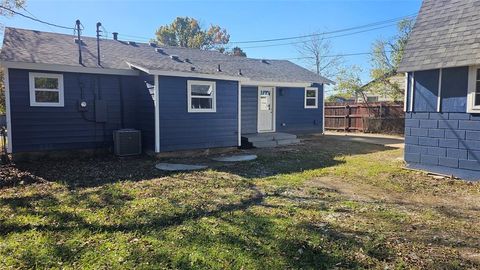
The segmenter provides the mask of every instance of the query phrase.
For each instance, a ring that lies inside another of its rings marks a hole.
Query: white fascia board
[[[172,71],[150,70],[132,65],[131,66],[139,69],[140,70],[152,75],[179,77],[204,78],[205,79],[223,80],[236,81],[240,81],[244,78],[238,77],[225,75],[209,74],[190,72]]]
[[[159,100],[160,102],[159,93],[159,76],[155,75],[154,78],[154,106],[155,114],[154,112],[155,126],[155,152],[158,153],[160,152],[160,111]]]
[[[242,86],[264,86],[287,87],[296,87],[300,88],[309,87],[313,84],[312,83],[302,82],[289,82],[267,81],[259,81],[251,80],[246,77],[241,77],[231,76],[219,74],[210,74],[190,72],[174,71],[151,70],[136,64],[126,63],[132,68],[134,68],[151,75],[169,76],[178,77],[188,77],[209,79],[238,81],[241,82]]]
[[[121,69],[97,68],[91,67],[69,66],[70,65],[52,64],[34,63],[14,62],[2,61],[0,64],[5,67],[11,69],[23,69],[34,70],[47,71],[64,72],[85,73],[96,74],[119,75],[134,76],[139,75],[139,72],[135,70]]]
[[[242,81],[242,86],[263,86],[282,87],[295,87],[302,88],[309,87],[313,84],[311,83],[301,83],[285,82],[265,81],[255,81],[246,80]]]
[[[237,102],[238,106],[237,110],[238,116],[237,118],[238,122],[238,145],[240,148],[241,144],[241,137],[242,133],[241,128],[241,120],[242,122],[241,115],[241,90],[242,90],[241,86],[241,82],[238,82],[238,98],[237,96],[238,100]]]

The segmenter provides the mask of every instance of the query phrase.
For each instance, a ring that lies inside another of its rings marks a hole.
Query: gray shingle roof
[[[480,64],[480,1],[476,0],[424,0],[411,35],[407,44],[404,57],[399,68],[400,72],[470,65]]]
[[[129,63],[151,70],[191,72],[202,74],[209,74],[233,76],[256,81],[264,81],[302,83],[332,83],[331,81],[293,63],[285,60],[267,60],[265,64],[262,60],[226,55],[218,52],[165,46],[160,46],[164,53],[160,53],[148,44],[140,43],[130,44],[125,41],[102,39],[101,44],[101,64],[103,68],[120,69],[130,69]],[[0,56],[0,61],[67,65],[80,67],[78,60],[78,46],[74,41],[74,36],[62,34],[6,27],[3,46]],[[97,67],[96,38],[82,37],[84,45],[82,49],[83,63],[86,67]],[[177,55],[181,61],[172,60],[170,55]],[[222,72],[216,71],[219,64]],[[237,75],[240,68],[243,76]],[[191,66],[195,68],[192,72]]]

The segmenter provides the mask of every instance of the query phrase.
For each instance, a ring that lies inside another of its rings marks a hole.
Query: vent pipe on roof
[[[102,31],[101,32],[100,27],[103,25],[99,22],[97,22],[96,27],[97,49],[97,62],[99,66],[101,66],[100,51],[100,34]]]
[[[243,74],[242,75],[242,70],[240,69],[239,68],[238,75],[242,76]]]
[[[81,24],[80,20],[77,19],[76,22],[76,24],[77,38],[79,42],[78,41],[79,58],[79,64],[82,65],[82,57],[81,44],[82,46],[81,37]]]
[[[222,72],[220,64],[218,64],[217,71],[218,72]]]
[[[114,40],[118,40],[118,32],[114,32],[112,33],[113,37]]]

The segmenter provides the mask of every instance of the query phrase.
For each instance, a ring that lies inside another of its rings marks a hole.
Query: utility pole
[[[79,57],[79,64],[82,65],[82,52],[81,48],[82,44],[81,37],[81,24],[80,20],[77,19],[76,22],[76,27],[78,43]]]
[[[101,32],[100,28],[102,24],[99,22],[97,22],[96,26],[96,30],[97,46],[97,62],[99,66],[101,66],[100,51],[100,34],[102,31]]]

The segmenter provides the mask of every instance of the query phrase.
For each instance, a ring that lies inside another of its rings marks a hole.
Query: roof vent
[[[218,72],[222,72],[220,64],[218,64],[217,71]]]
[[[156,48],[155,51],[162,54],[165,54],[162,48]]]
[[[262,59],[261,62],[265,64],[269,64],[269,63],[266,59]]]
[[[188,63],[191,63],[190,59],[188,58],[187,57],[184,61]]]
[[[176,61],[180,61],[179,56],[177,55],[170,55],[170,57],[171,59]]]
[[[136,44],[136,42],[132,41],[128,41],[128,44],[131,45],[135,46]]]
[[[243,76],[242,71],[240,68],[238,71],[238,75],[241,76]]]
[[[79,39],[78,38],[74,38],[74,40],[75,44],[79,44]],[[84,45],[84,44],[83,40],[80,40],[80,45]]]
[[[118,32],[114,32],[112,33],[113,37],[114,40],[118,40]]]
[[[154,42],[150,42],[149,44],[151,47],[155,47],[158,45]]]
[[[195,71],[195,67],[193,66],[191,66],[190,69],[191,71]]]

